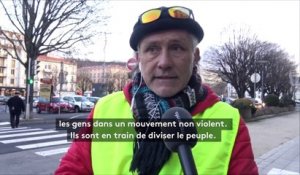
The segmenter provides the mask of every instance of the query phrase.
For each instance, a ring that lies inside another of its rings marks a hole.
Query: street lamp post
[[[29,101],[30,89],[30,85],[29,81],[31,77],[30,78],[31,70],[31,59],[30,56],[28,60],[27,71],[27,85],[26,100],[26,108],[25,115],[25,119],[29,119],[30,117],[30,105]]]
[[[255,73],[252,74],[250,78],[250,79],[254,84],[254,100],[256,97],[256,82],[257,84],[260,80],[260,75],[259,74],[255,72]]]
[[[264,69],[261,70],[261,76],[262,74],[261,79],[261,100],[263,100],[264,96],[264,77],[263,79],[264,75]],[[268,63],[268,61],[260,60],[258,61],[257,62],[257,63],[265,65],[263,64]]]

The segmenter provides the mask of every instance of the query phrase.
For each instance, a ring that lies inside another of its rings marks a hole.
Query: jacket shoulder
[[[239,119],[239,113],[237,109],[226,103],[221,101],[219,101],[210,107],[206,109],[203,113],[203,115],[210,116],[214,117],[217,116],[221,118],[228,118],[237,117],[235,118]]]
[[[94,109],[93,116],[93,118],[97,118],[101,117],[102,118],[113,117],[113,118],[117,117],[117,118],[121,116],[119,115],[126,116],[132,116],[131,110],[130,109],[130,105],[126,99],[124,94],[122,91],[118,91],[118,92],[113,93],[106,96],[100,99],[100,100],[96,105]]]

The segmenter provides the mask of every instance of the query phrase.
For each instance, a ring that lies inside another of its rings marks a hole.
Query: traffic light
[[[33,82],[34,82],[32,78],[28,79],[27,80],[27,84],[33,84]]]
[[[36,60],[35,63],[35,75],[36,75],[40,72],[39,67],[40,69],[40,64],[39,66],[40,61]]]

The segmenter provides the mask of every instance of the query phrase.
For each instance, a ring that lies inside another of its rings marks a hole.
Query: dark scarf
[[[147,87],[143,80],[141,80],[141,74],[137,73],[134,77],[131,92],[133,100],[132,108],[135,120],[136,121],[147,121],[158,122],[161,120],[161,116],[170,108],[175,106],[182,107],[191,112],[197,103],[204,100],[207,94],[207,90],[201,86],[201,78],[195,72],[189,81],[188,85],[180,92],[174,96],[169,98],[162,98],[158,96]],[[133,152],[133,156],[130,169],[131,172],[137,171],[141,175],[155,175],[159,173],[164,164],[170,157],[171,153],[166,147],[162,139],[152,141],[140,139],[135,139],[134,147]],[[161,132],[149,127],[147,128],[135,128],[137,132],[148,134],[151,132]]]

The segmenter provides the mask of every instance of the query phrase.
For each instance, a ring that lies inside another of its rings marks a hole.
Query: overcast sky
[[[299,59],[299,20],[300,13],[299,10],[300,6],[298,0],[288,1],[287,0],[281,1],[260,1],[256,0],[246,1],[216,1],[212,0],[202,1],[198,0],[190,1],[157,1],[153,0],[149,1],[139,1],[111,1],[110,4],[112,5],[111,14],[112,17],[109,25],[111,34],[107,36],[106,59],[120,60],[125,61],[132,56],[132,51],[129,45],[129,38],[134,24],[137,20],[139,15],[146,10],[162,6],[168,6],[179,5],[188,7],[192,9],[196,19],[203,28],[205,35],[203,40],[199,45],[200,48],[203,54],[208,47],[221,44],[221,32],[230,25],[239,26],[246,26],[250,27],[252,33],[256,34],[260,40],[273,42],[278,44],[292,56],[294,56]]]
[[[300,6],[299,0],[273,0],[263,1],[259,0],[243,1],[238,0],[230,1],[223,0],[221,1],[211,0],[175,1],[167,0],[163,1],[151,0],[143,0],[125,1],[111,0],[109,3],[111,8],[107,10],[111,17],[106,31],[108,32],[106,46],[104,48],[104,35],[98,38],[94,45],[90,45],[86,48],[93,58],[100,61],[106,60],[107,61],[126,61],[131,57],[133,52],[129,45],[129,38],[134,24],[137,20],[139,15],[146,10],[162,6],[171,6],[178,5],[187,7],[192,9],[196,19],[203,28],[205,35],[203,40],[199,45],[202,54],[211,46],[222,44],[221,32],[230,25],[239,26],[248,26],[253,34],[256,34],[260,40],[272,42],[278,44],[289,53],[289,55],[299,60],[299,28],[300,14],[299,10]],[[0,19],[1,26],[4,21]]]

